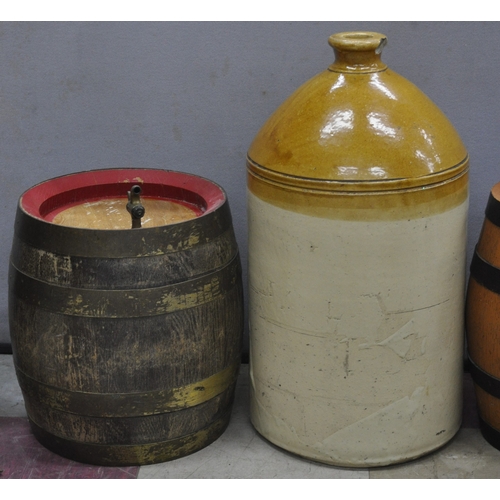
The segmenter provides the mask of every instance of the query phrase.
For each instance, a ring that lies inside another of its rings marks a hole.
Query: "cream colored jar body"
[[[388,220],[343,220],[314,216],[280,208],[249,192],[249,287],[251,339],[251,419],[257,430],[274,444],[305,457],[335,465],[355,467],[386,465],[418,457],[446,443],[458,430],[461,422],[462,394],[463,311],[467,198],[449,209],[419,218]]]

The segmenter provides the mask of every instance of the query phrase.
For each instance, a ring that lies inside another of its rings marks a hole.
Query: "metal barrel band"
[[[500,295],[500,270],[483,259],[476,250],[473,257],[470,268],[471,275],[478,283],[496,294]]]
[[[134,258],[146,256],[167,254],[186,250],[198,245],[208,243],[231,227],[232,221],[228,203],[224,203],[221,207],[212,212],[182,223],[142,229],[127,235],[127,245],[123,245],[123,233],[130,230],[116,230],[86,229],[76,228],[54,224],[29,216],[22,208],[18,207],[15,225],[15,236],[22,242],[45,251],[61,255],[66,255],[101,258],[119,258],[130,257]]]
[[[480,417],[480,429],[483,436],[487,442],[491,444],[495,448],[500,450],[500,431],[492,426],[486,422]]]
[[[112,282],[119,285],[119,289],[135,288],[137,284],[137,273],[141,273],[143,269],[162,269],[164,273],[156,273],[147,277],[150,287],[166,285],[165,277],[174,276],[179,268],[183,269],[187,260],[192,266],[184,276],[201,276],[214,270],[213,252],[217,252],[217,268],[229,263],[238,252],[233,230],[230,228],[204,244],[200,244],[188,250],[137,257],[120,257],[120,267],[116,267],[116,257],[89,257],[57,254],[36,248],[22,241],[17,237],[13,237],[13,244],[10,260],[12,266],[29,276],[33,276],[42,281],[60,286],[82,288],[99,289],[103,284]],[[126,273],[119,272],[119,268],[127,269]]]
[[[500,379],[494,377],[482,369],[474,362],[468,353],[468,358],[470,362],[470,366],[469,369],[474,383],[478,385],[482,389],[489,394],[494,397],[500,399]]]
[[[223,433],[229,423],[231,410],[225,412],[222,416],[197,432],[169,440],[156,443],[117,445],[81,442],[57,436],[43,429],[30,419],[30,425],[33,433],[37,439],[43,446],[60,455],[74,460],[86,463],[112,466],[143,465],[169,461],[191,454],[212,443]]]
[[[494,197],[492,193],[490,193],[486,207],[485,212],[486,218],[492,223],[498,227],[500,227],[500,202]]]
[[[138,393],[90,393],[71,391],[55,387],[36,381],[17,368],[18,379],[23,392],[31,399],[35,399],[54,410],[90,417],[112,418],[119,417],[141,417],[177,411],[197,406],[233,388],[239,370],[240,359],[223,370],[203,380],[177,388],[157,391]]]
[[[61,315],[103,318],[129,318],[146,317],[169,314],[181,310],[199,306],[224,296],[237,286],[241,270],[238,252],[227,265],[201,277],[187,281],[154,288],[119,290],[100,290],[64,287],[46,283],[26,275],[12,266],[10,270],[12,287],[12,293],[24,302]]]

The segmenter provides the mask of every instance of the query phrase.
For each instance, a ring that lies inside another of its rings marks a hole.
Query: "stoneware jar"
[[[415,86],[391,70],[380,59],[386,36],[371,32],[352,32],[333,35],[328,39],[335,52],[335,63],[294,92],[265,123],[249,148],[247,162],[248,173],[251,418],[256,429],[272,443],[306,458],[340,466],[355,467],[380,466],[416,458],[445,444],[458,430],[461,422],[466,221],[468,205],[468,154],[457,133],[443,113]]]
[[[243,320],[241,265],[227,198],[222,188],[209,180],[181,172],[147,169],[113,169],[82,172],[48,180],[26,191],[19,200],[9,271],[10,328],[15,366],[33,434],[47,448],[70,459],[100,465],[140,465],[171,460],[197,451],[221,436],[229,422],[239,366]],[[134,228],[134,208],[142,206],[142,226]]]

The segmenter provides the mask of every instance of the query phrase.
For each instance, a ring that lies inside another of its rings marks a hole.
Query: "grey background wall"
[[[142,167],[180,170],[208,177],[222,185],[228,194],[244,268],[247,262],[245,153],[256,132],[278,105],[300,85],[333,62],[333,53],[326,40],[334,32],[362,29],[385,33],[389,39],[382,58],[392,69],[412,81],[440,107],[456,127],[471,155],[471,184],[468,247],[468,263],[478,238],[489,191],[500,178],[500,50],[500,27],[498,23],[359,22],[93,23],[5,23],[0,23],[0,187],[1,227],[0,252],[0,343],[9,343],[7,288],[8,263],[17,201],[22,192],[35,184],[52,177],[85,170],[112,167]]]

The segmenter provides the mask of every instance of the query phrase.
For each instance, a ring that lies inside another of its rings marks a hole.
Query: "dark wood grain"
[[[20,205],[18,209],[9,273],[9,314],[14,361],[33,431],[42,444],[66,457],[100,465],[138,465],[174,459],[206,446],[218,437],[228,425],[240,359],[243,324],[243,304],[240,260],[227,199],[218,209],[194,219],[169,226],[127,231],[80,230],[56,225],[29,215]]]

